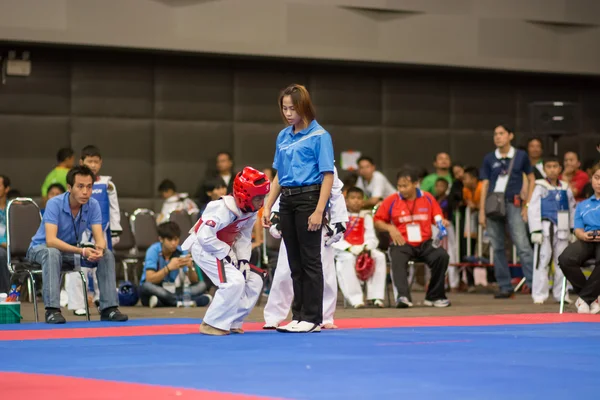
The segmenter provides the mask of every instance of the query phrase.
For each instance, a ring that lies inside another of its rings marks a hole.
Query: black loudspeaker
[[[532,132],[536,135],[574,135],[579,133],[581,125],[581,112],[579,103],[554,101],[556,102],[534,102],[529,104],[530,110]]]

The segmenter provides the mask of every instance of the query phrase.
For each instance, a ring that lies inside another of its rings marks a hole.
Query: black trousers
[[[442,248],[434,248],[430,239],[419,246],[413,246],[406,244],[401,246],[391,245],[389,249],[391,261],[391,266],[393,282],[398,292],[398,297],[406,297],[412,301],[408,279],[408,275],[407,270],[409,261],[418,261],[426,263],[431,270],[431,277],[425,299],[433,301],[441,299],[446,299],[445,290],[445,276],[449,262],[449,254]]]
[[[299,321],[305,321],[317,324],[322,324],[324,282],[321,258],[321,240],[322,230],[308,231],[308,218],[315,210],[319,199],[320,191],[315,191],[287,196],[281,196],[280,203],[280,224],[282,235],[286,248],[293,282],[294,298],[292,305],[292,311],[293,319]]]
[[[586,242],[578,240],[567,247],[558,258],[560,267],[568,281],[572,284],[575,293],[590,305],[600,294],[600,243]],[[587,280],[581,269],[587,260],[595,259],[595,267],[591,275]]]

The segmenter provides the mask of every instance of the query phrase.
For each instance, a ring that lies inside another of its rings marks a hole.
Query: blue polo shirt
[[[600,200],[595,195],[577,204],[574,221],[574,229],[582,229],[586,232],[596,230],[600,230]]]
[[[158,271],[166,267],[171,259],[165,259],[162,253],[162,244],[159,242],[153,244],[147,249],[144,264],[144,268],[140,283],[144,283],[146,280],[146,271],[149,270]],[[163,282],[175,282],[176,279],[179,273],[179,270],[172,270],[163,280]],[[181,255],[185,255],[188,253],[183,251],[179,245],[177,248]],[[184,272],[187,272],[187,267],[184,267]]]
[[[45,223],[50,223],[58,226],[57,238],[71,245],[76,245],[81,239],[82,235],[85,230],[91,230],[91,225],[101,225],[102,221],[100,206],[98,202],[91,197],[87,203],[83,205],[75,218],[72,215],[69,203],[69,199],[70,191],[54,197],[48,201],[45,210],[42,221],[38,230],[31,240],[30,248],[42,244],[46,243]]]
[[[506,158],[501,158],[499,150],[487,154],[484,158],[482,166],[480,170],[480,180],[489,180],[488,193],[493,193],[499,177],[507,174],[511,160],[514,156],[515,159],[512,171],[507,183],[505,193],[505,198],[511,201],[516,195],[520,195],[523,183],[523,174],[528,175],[533,172],[532,167],[527,154],[525,151],[511,147]]]
[[[334,156],[331,135],[319,125],[314,119],[307,128],[294,134],[292,125],[284,129],[277,136],[275,156],[273,166],[277,171],[280,186],[285,187],[306,186],[321,183],[323,179],[323,172],[334,172]]]

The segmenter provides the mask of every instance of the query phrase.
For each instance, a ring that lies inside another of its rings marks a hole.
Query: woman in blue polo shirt
[[[599,298],[600,294],[600,162],[592,168],[591,182],[594,193],[591,197],[579,203],[576,208],[574,222],[574,233],[577,240],[569,245],[558,258],[560,268],[573,287],[575,293],[579,295],[576,305],[578,313],[589,313],[596,314],[600,312]],[[595,267],[590,277],[586,279],[581,269],[587,261],[595,258]]]
[[[308,92],[303,85],[292,84],[281,92],[279,99],[280,112],[285,123],[289,125],[278,134],[273,165],[277,172],[271,187],[271,192],[264,206],[263,223],[267,228],[271,224],[270,220],[271,208],[280,194],[280,225],[289,260],[293,282],[294,296],[292,307],[293,322],[277,330],[287,332],[319,332],[322,320],[323,286],[323,274],[321,260],[321,227],[327,202],[329,198],[333,182],[334,161],[332,140],[330,134],[321,127],[315,119],[315,112]]]

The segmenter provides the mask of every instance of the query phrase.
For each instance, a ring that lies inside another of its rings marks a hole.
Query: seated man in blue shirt
[[[560,267],[566,277],[572,285],[575,292],[579,297],[576,303],[578,313],[595,314],[600,312],[599,298],[600,294],[600,163],[593,166],[591,181],[594,193],[591,197],[579,203],[575,212],[574,231],[577,241],[569,245],[558,258]],[[591,275],[587,280],[581,270],[585,262],[595,258],[595,267]]]
[[[97,275],[101,292],[99,307],[102,321],[127,321],[128,317],[118,311],[118,298],[116,290],[115,262],[113,253],[108,249],[102,228],[102,217],[99,203],[91,197],[94,175],[88,167],[76,166],[67,173],[67,192],[48,200],[40,227],[33,238],[27,253],[27,260],[41,264],[43,272],[43,297],[46,310],[45,319],[48,324],[61,324],[66,322],[60,311],[60,292],[61,270],[63,263],[78,268],[83,264],[97,265]],[[91,230],[96,244],[92,247],[82,247],[82,233],[86,230]]]
[[[184,283],[183,279],[189,280],[192,301],[195,306],[207,306],[213,297],[206,294],[206,284],[199,279],[191,257],[187,252],[183,252],[179,244],[181,233],[179,226],[174,222],[164,222],[158,226],[159,241],[150,246],[146,252],[143,275],[141,279],[140,294],[142,305],[152,307],[172,307],[182,304],[177,294],[182,290],[177,290],[177,286],[181,289]]]

